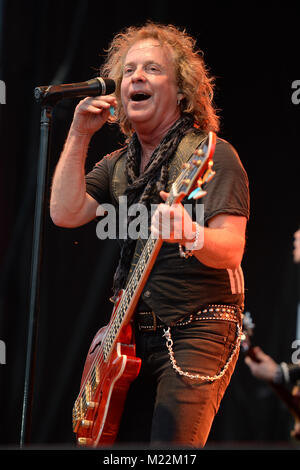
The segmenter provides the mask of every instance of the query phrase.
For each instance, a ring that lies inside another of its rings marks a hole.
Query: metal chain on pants
[[[231,354],[223,368],[220,373],[213,376],[204,376],[197,374],[192,374],[188,372],[183,371],[177,364],[175,359],[173,350],[172,345],[173,347],[173,341],[171,336],[170,327],[164,329],[164,333],[163,335],[166,339],[166,344],[169,354],[171,363],[176,372],[181,375],[193,380],[212,381],[219,379],[224,375],[230,364],[233,358],[239,350],[242,334],[242,330],[239,324],[237,322],[237,334],[236,343],[234,348]]]

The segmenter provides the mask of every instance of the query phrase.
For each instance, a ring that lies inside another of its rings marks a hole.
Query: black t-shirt
[[[244,299],[244,279],[241,266],[234,270],[228,269],[217,269],[206,266],[194,257],[180,258],[177,244],[163,243],[153,268],[143,291],[138,308],[142,310],[153,310],[166,324],[170,323],[198,310],[205,305],[214,304],[235,304],[243,307]],[[208,193],[195,204],[204,204],[204,225],[207,225],[209,220],[216,215],[224,213],[249,218],[249,188],[247,175],[236,151],[228,142],[218,138],[213,158],[214,164],[213,168],[216,173],[213,179],[202,187]],[[113,175],[114,164],[121,158],[126,158],[126,148],[103,158],[86,177],[87,193],[100,203],[108,202],[118,206],[114,190],[115,181]],[[126,180],[121,183],[126,187]]]

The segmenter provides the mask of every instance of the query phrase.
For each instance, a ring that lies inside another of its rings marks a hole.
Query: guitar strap
[[[198,130],[197,131],[187,134],[182,140],[178,146],[175,155],[170,164],[169,169],[169,176],[167,190],[169,191],[172,184],[176,179],[182,169],[182,165],[189,160],[196,148],[198,148],[208,135]],[[126,165],[126,152],[122,157],[118,159],[114,167],[112,178],[112,196],[118,201],[118,197],[123,195],[127,186]],[[128,276],[127,282],[128,282],[147,240],[145,240],[138,238]]]

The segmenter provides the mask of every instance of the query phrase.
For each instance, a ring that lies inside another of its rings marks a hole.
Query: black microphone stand
[[[32,247],[31,276],[29,306],[28,334],[23,403],[20,443],[20,447],[22,447],[30,442],[31,427],[32,421],[32,409],[34,390],[34,385],[38,331],[38,322],[40,306],[40,287],[43,247],[43,237],[46,213],[47,187],[49,165],[50,145],[50,136],[53,108],[56,103],[53,99],[48,99],[36,94],[36,99],[41,102],[42,107],[41,111],[40,128],[40,142],[37,175],[37,179],[35,209]]]

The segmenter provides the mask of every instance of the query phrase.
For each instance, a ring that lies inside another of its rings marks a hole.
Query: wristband
[[[285,362],[281,362],[280,365],[283,375],[284,381],[287,384],[289,384],[290,380],[289,374],[289,370],[288,366]]]
[[[278,384],[282,384],[284,380],[283,375],[283,371],[281,365],[278,364],[278,365],[273,378],[272,381],[273,383]]]
[[[197,223],[196,224],[196,230],[195,239],[192,245],[191,249],[184,249],[182,245],[180,243],[179,246],[179,253],[180,257],[185,258],[187,259],[188,257],[193,256],[193,252],[196,251],[199,238],[199,235],[201,230],[201,226]]]

